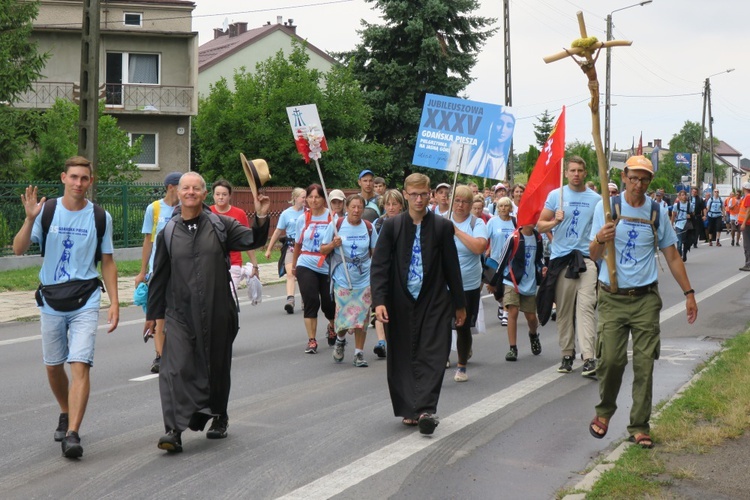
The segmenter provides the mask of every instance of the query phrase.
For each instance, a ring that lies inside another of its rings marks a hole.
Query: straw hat
[[[244,172],[247,179],[253,195],[253,199],[257,201],[258,195],[258,188],[263,186],[271,177],[268,166],[265,160],[261,159],[255,159],[251,161],[247,160],[243,153],[240,153],[240,156]]]

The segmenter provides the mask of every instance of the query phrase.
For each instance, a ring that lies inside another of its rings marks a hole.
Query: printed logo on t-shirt
[[[632,261],[632,264],[637,264],[638,260],[635,255],[636,251],[636,240],[639,234],[639,233],[634,226],[627,232],[628,236],[628,239],[625,246],[622,251],[620,257],[620,265],[625,264]]]
[[[74,244],[69,235],[62,243],[64,249],[55,269],[54,278],[55,282],[70,282],[71,276],[68,270],[70,264],[71,250]]]

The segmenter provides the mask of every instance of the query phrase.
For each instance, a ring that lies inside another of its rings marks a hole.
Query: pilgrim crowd
[[[620,179],[608,185],[613,220],[605,219],[602,196],[586,183],[587,167],[583,159],[571,156],[564,166],[565,185],[548,193],[536,224],[517,226],[526,186],[497,184],[480,193],[475,183],[433,186],[424,174],[408,175],[401,189],[387,189],[385,181],[367,169],[358,174],[359,193],[346,196],[339,188],[328,192],[319,184],[292,190],[289,208],[281,212],[275,231],[269,235],[269,198],[257,191],[270,176],[265,161],[243,159],[243,166],[254,195],[254,220],[231,204],[232,185],[220,179],[211,186],[215,206],[204,205],[209,187],[198,173],[166,175],[166,196],[149,207],[144,220],[143,267],[135,282],[142,288],[145,315],[144,342],[153,338],[156,355],[151,371],[158,373],[165,431],[157,446],[169,452],[181,452],[184,430],[202,431],[210,420],[208,439],[227,437],[232,343],[239,327],[236,289],[241,279],[257,279],[256,249],[267,256],[280,243],[279,275],[285,277],[286,299],[282,309],[289,315],[301,309],[306,337],[304,352],[313,355],[322,352],[318,342],[326,343],[334,363],[342,363],[349,356],[353,367],[367,368],[366,337],[368,329],[375,329],[374,356],[386,359],[388,384],[394,415],[423,434],[432,434],[438,425],[437,407],[444,376],[449,366],[455,383],[468,382],[474,332],[487,329],[482,298],[485,291],[496,301],[499,324],[507,330],[508,350],[504,360],[511,362],[543,352],[539,326],[556,320],[561,376],[574,372],[579,353],[582,375],[598,382],[600,401],[588,429],[596,439],[606,435],[623,378],[630,338],[633,346],[633,402],[628,433],[640,447],[654,446],[649,434],[654,362],[659,357],[659,286],[678,286],[684,294],[687,322],[696,321],[697,306],[684,263],[702,234],[710,246],[721,246],[721,230],[730,232],[732,246],[744,243],[744,271],[750,270],[747,221],[750,210],[750,182],[744,186],[745,197],[680,193],[671,204],[662,191],[649,192],[654,168],[645,156],[630,157]],[[87,398],[62,390],[65,361],[74,367],[72,392],[93,363],[93,337],[64,349],[45,338],[92,327],[74,326],[78,310],[56,312],[45,294],[41,300],[45,363],[61,412],[55,440],[63,442],[63,455],[77,458],[83,453],[78,432]],[[76,210],[84,214],[89,237],[95,237],[94,218],[80,190],[92,177],[86,159],[74,158],[62,176],[66,194],[59,200],[56,217],[74,218]],[[95,271],[94,255],[79,255],[62,235],[49,235],[55,250],[47,255],[40,277],[45,286],[60,282],[60,267],[85,269],[85,280]],[[43,242],[42,212],[33,187],[22,198],[28,219],[14,241],[16,253],[24,253],[31,241]],[[107,288],[114,303],[111,220],[108,216],[102,251]],[[659,252],[663,256],[676,284],[658,283]],[[114,309],[109,316],[114,330],[119,315]],[[529,336],[519,334],[522,315]],[[249,263],[243,266],[241,252],[248,252]]]

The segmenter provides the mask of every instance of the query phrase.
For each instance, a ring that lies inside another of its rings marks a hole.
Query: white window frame
[[[138,168],[142,170],[159,170],[159,133],[151,131],[147,132],[134,132],[128,132],[130,143],[132,145],[134,135],[153,135],[155,138],[155,159],[156,163],[151,164],[141,163],[137,163]]]
[[[104,75],[106,80],[107,69],[106,66],[106,58],[107,54],[120,54],[121,58],[122,84],[123,102],[120,104],[106,104],[107,108],[124,108],[124,85],[131,85],[128,79],[129,73],[129,63],[130,55],[155,55],[157,58],[158,69],[157,74],[157,83],[137,83],[134,85],[153,86],[157,87],[161,86],[162,78],[161,74],[162,70],[161,53],[157,52],[132,52],[112,50],[105,53],[105,62]],[[112,82],[104,82],[108,84]]]
[[[124,26],[135,27],[142,27],[143,25],[143,13],[141,12],[123,12],[123,24]],[[126,22],[126,17],[129,15],[137,15],[139,19],[139,20],[138,24],[131,24]]]
[[[153,55],[157,57],[158,68],[157,75],[157,83],[137,83],[137,85],[147,85],[160,86],[162,79],[161,74],[162,72],[161,53],[155,52],[130,52],[113,50],[111,51],[107,51],[107,54],[120,54],[122,58],[122,85],[131,84],[128,79],[129,73],[129,55]],[[106,74],[106,67],[105,69],[105,76]]]

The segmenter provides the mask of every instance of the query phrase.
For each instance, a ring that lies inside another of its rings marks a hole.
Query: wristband
[[[606,243],[598,239],[598,235],[599,234],[595,235],[595,239],[596,243],[600,245],[604,245]]]
[[[695,290],[694,289],[690,289],[688,290],[683,292],[685,296],[687,296],[691,294],[695,294]]]

